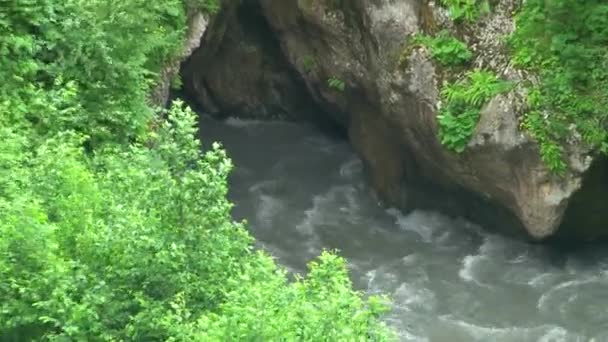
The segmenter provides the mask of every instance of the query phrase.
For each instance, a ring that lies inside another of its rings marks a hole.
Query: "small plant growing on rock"
[[[181,90],[183,86],[183,82],[180,74],[178,73],[176,73],[171,79],[170,88],[173,90]]]
[[[476,21],[479,17],[490,12],[490,5],[488,0],[441,0],[441,4],[448,8],[451,18],[455,21],[463,21],[472,22]]]
[[[302,62],[303,70],[307,73],[311,72],[315,65],[315,61],[313,57],[310,55],[305,55],[304,57],[303,55]]]
[[[444,86],[441,93],[443,105],[438,115],[439,133],[442,144],[455,152],[460,153],[464,151],[474,131],[480,115],[480,112],[484,104],[497,94],[511,90],[511,83],[501,80],[492,72],[480,70],[468,72],[465,78]]]
[[[418,35],[414,36],[414,44],[418,44],[424,46],[429,49],[432,56],[438,63],[444,66],[452,66],[463,65],[472,58],[473,54],[465,43],[452,36],[446,31],[442,31],[438,35],[434,37],[426,35]]]
[[[344,81],[334,76],[333,76],[328,79],[328,86],[331,88],[339,91],[342,92],[345,90],[345,86],[346,86]]]
[[[195,8],[199,8],[204,11],[210,13],[217,13],[219,10],[221,6],[221,0],[187,0],[186,4]]]

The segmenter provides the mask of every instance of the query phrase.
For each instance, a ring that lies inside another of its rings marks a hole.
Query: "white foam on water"
[[[468,255],[463,258],[462,263],[462,267],[459,269],[458,274],[460,278],[468,282],[473,282],[481,286],[485,285],[476,278],[476,270],[481,261],[486,257],[482,255]]]
[[[523,264],[528,261],[526,253],[519,252],[517,256],[509,259],[508,255],[513,253],[509,248],[508,241],[503,237],[491,234],[485,234],[483,237],[483,243],[479,246],[477,254],[471,254],[467,255],[462,259],[461,266],[458,272],[459,277],[468,282],[473,282],[480,286],[489,287],[494,287],[496,282],[500,279],[512,282],[517,279],[509,279],[513,273],[517,273],[522,272]],[[483,282],[479,279],[479,272],[485,263],[485,268],[490,274],[491,279]],[[514,281],[519,283],[522,281]],[[498,272],[499,269],[503,271]]]
[[[513,264],[521,264],[526,262],[529,260],[529,256],[527,251],[525,251],[510,260],[507,261],[508,263]]]
[[[377,273],[377,269],[374,269],[369,271],[365,274],[368,279],[367,284],[367,289],[370,290],[372,289],[372,285],[373,285],[376,278]]]
[[[272,192],[276,190],[277,189],[279,185],[279,181],[274,179],[272,180],[264,180],[256,183],[249,187],[249,192],[254,193]]]
[[[405,256],[401,258],[401,260],[404,266],[413,266],[420,262],[420,258],[418,254],[409,254]]]
[[[351,186],[333,186],[326,193],[314,196],[312,207],[304,211],[304,219],[294,227],[301,234],[307,237],[303,242],[307,247],[308,253],[312,255],[320,253],[323,247],[322,242],[316,230],[318,226],[323,225],[324,227],[331,226],[337,227],[347,222],[351,224],[356,224],[360,219],[358,214],[359,206],[356,196],[356,189]],[[343,204],[337,208],[336,204]]]
[[[388,289],[397,287],[399,283],[399,278],[396,273],[389,271],[386,266],[380,266],[370,270],[365,273],[365,277],[367,278],[367,292],[374,294],[382,293],[386,294]]]
[[[305,216],[304,220],[300,223],[296,225],[296,230],[301,233],[305,235],[311,236],[315,235],[314,224],[320,220],[321,214],[317,211],[315,207],[311,208],[313,209],[309,209],[304,212]]]
[[[448,246],[449,248],[449,243],[452,236],[452,233],[449,231],[445,231],[436,238],[436,241],[439,245],[444,246]]]
[[[458,326],[464,330],[477,340],[484,339],[492,337],[496,338],[502,335],[504,335],[514,332],[519,328],[514,327],[508,328],[486,327],[470,323],[460,320],[447,320]]]
[[[388,293],[393,299],[394,311],[388,314],[387,322],[397,330],[401,341],[436,341],[463,342],[480,341],[528,342],[588,341],[592,335],[598,341],[608,341],[600,335],[604,319],[602,301],[606,301],[602,286],[608,287],[608,279],[600,273],[608,264],[595,259],[593,264],[585,257],[576,256],[566,259],[566,265],[553,265],[544,249],[489,233],[482,228],[463,219],[453,219],[436,212],[418,210],[406,215],[393,208],[386,211],[390,216],[376,221],[369,206],[372,201],[362,200],[362,162],[354,156],[349,156],[345,143],[333,141],[306,129],[301,131],[294,125],[233,118],[226,120],[226,125],[239,128],[228,129],[231,139],[245,138],[243,154],[250,153],[252,141],[262,157],[272,153],[272,166],[253,158],[252,169],[238,174],[239,180],[246,177],[244,184],[262,180],[249,188],[240,189],[251,203],[260,226],[274,227],[289,221],[287,234],[272,234],[273,245],[265,248],[275,255],[294,262],[294,268],[303,267],[300,262],[318,255],[325,242],[321,239],[353,239],[344,243],[354,254],[349,268],[369,294]],[[321,183],[314,178],[326,175],[309,175],[300,165],[320,163],[328,173]],[[293,195],[287,191],[292,182],[309,187],[309,193]],[[365,229],[384,229],[387,234],[363,235],[375,239],[369,243],[359,235]],[[275,136],[279,138],[294,136],[276,149]],[[272,179],[275,175],[289,177],[289,182]],[[590,334],[586,339],[578,336],[578,332]],[[317,193],[322,184],[331,184]],[[390,223],[392,219],[401,231]],[[278,162],[274,161],[276,150]]]
[[[566,342],[570,335],[567,330],[561,327],[552,327],[548,332],[541,336],[538,340],[538,342]],[[576,341],[582,341],[577,338]]]
[[[324,136],[316,136],[310,137],[305,138],[302,142],[307,145],[311,146],[313,148],[317,151],[322,152],[326,154],[331,154],[335,152],[340,146],[328,140],[328,138]]]
[[[285,204],[279,199],[275,197],[263,194],[259,196],[259,201],[257,204],[256,217],[258,221],[262,224],[262,227],[272,227],[272,222],[275,217],[281,212],[285,210]]]
[[[497,342],[501,341],[508,342],[561,342],[572,341],[572,338],[578,338],[573,336],[563,327],[554,325],[544,325],[533,327],[517,327],[517,326],[505,328],[499,327],[484,326],[457,319],[449,315],[439,317],[443,322],[459,328],[473,339],[472,341],[488,341]],[[472,342],[469,338],[466,342]]]
[[[409,329],[404,326],[403,322],[402,317],[392,317],[388,316],[385,320],[388,325],[393,328],[397,336],[398,341],[405,342],[432,342],[425,336],[421,336],[413,332]]]
[[[313,203],[312,207],[308,209],[304,212],[305,216],[302,222],[296,225],[296,229],[300,232],[307,235],[315,235],[314,229],[317,224],[324,223],[326,222],[328,218],[325,214],[326,213],[325,204],[333,202],[334,195],[331,190],[326,193],[321,195],[315,195],[313,198]]]
[[[272,122],[252,119],[243,119],[239,118],[229,117],[223,121],[227,126],[241,128],[254,126],[264,124],[268,124]]]
[[[387,213],[395,218],[397,224],[402,230],[412,232],[418,235],[423,242],[432,244],[435,233],[442,229],[447,229],[444,227],[449,227],[449,219],[442,215],[437,213],[419,210],[415,210],[411,213],[407,215],[403,215],[400,211],[394,208],[386,209]]]
[[[320,220],[321,214],[313,208],[305,211],[305,218],[300,224],[296,225],[296,230],[301,234],[307,237],[300,242],[306,247],[306,251],[308,255],[312,256],[317,255],[321,252],[322,248],[322,244],[318,235],[315,230],[315,222],[318,222]]]
[[[418,285],[414,283],[405,282],[399,285],[399,286],[391,297],[395,306],[399,306],[400,308],[418,312],[419,314],[421,311],[430,312],[436,311],[437,301],[435,293],[422,285]]]
[[[486,234],[484,237],[484,241],[479,248],[480,254],[488,256],[504,257],[505,253],[506,246],[512,241],[505,241],[505,238],[497,235],[491,234]]]
[[[551,272],[545,272],[547,273],[542,273],[530,279],[527,283],[530,286],[538,289],[542,288],[547,285],[547,283],[556,277],[556,274]]]
[[[560,292],[567,290],[571,288],[576,287],[595,282],[598,282],[601,278],[598,276],[590,276],[583,279],[570,280],[559,284],[553,287],[546,292],[542,294],[540,298],[537,303],[537,308],[542,311],[551,311],[548,307],[549,302],[553,296]]]
[[[351,179],[355,176],[361,173],[362,169],[362,164],[361,160],[356,158],[352,158],[352,159],[341,165],[339,171],[340,176],[344,178]]]

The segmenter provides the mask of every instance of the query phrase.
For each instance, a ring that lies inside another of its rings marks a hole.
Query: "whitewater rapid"
[[[404,216],[399,210],[382,208],[375,201],[364,181],[362,165],[345,141],[326,136],[309,126],[275,122],[266,123],[233,119],[223,122],[202,119],[201,138],[208,147],[212,140],[222,142],[237,167],[232,174],[230,198],[235,203],[234,214],[236,219],[246,219],[260,246],[276,257],[291,272],[305,272],[305,264],[325,249],[338,249],[348,260],[352,278],[356,287],[370,294],[388,294],[392,299],[394,307],[386,319],[404,341],[511,341],[515,342],[538,341],[608,341],[608,246],[586,246],[565,250],[530,244],[491,233],[465,220],[447,217],[436,212],[418,210]]]

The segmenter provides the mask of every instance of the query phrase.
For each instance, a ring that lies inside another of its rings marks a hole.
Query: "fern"
[[[471,59],[473,55],[465,43],[453,37],[446,31],[442,31],[437,36],[433,37],[425,35],[416,35],[414,38],[414,43],[422,45],[429,49],[433,58],[440,64],[444,66],[453,66],[462,65]]]
[[[461,21],[472,22],[476,21],[479,17],[486,14],[490,12],[490,5],[488,0],[441,0],[441,4],[447,7],[450,13],[451,18],[455,21]]]
[[[333,89],[337,90],[341,92],[345,91],[345,86],[346,88],[345,82],[342,80],[332,76],[328,80],[328,86]]]
[[[492,72],[480,70],[476,70],[468,73],[464,79],[445,85],[441,93],[442,101],[445,105],[440,111],[438,117],[440,142],[454,152],[460,153],[464,151],[474,131],[480,115],[480,112],[484,104],[497,94],[509,91],[512,87],[511,83],[501,80]]]

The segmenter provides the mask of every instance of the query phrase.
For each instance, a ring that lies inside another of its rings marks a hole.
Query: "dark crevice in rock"
[[[258,1],[250,0],[226,1],[221,11],[211,24],[204,37],[200,48],[182,65],[181,74],[184,84],[184,88],[181,95],[198,110],[220,118],[231,116],[266,120],[273,119],[282,119],[313,122],[330,133],[345,136],[345,131],[330,118],[314,101],[301,77],[284,57],[280,44],[261,11]]]
[[[581,188],[571,197],[561,225],[557,233],[553,238],[555,240],[570,240],[574,238],[578,239],[582,238],[591,239],[602,236],[606,238],[605,232],[608,231],[608,200],[606,200],[606,194],[608,194],[608,157],[598,157],[594,162],[585,177]]]

